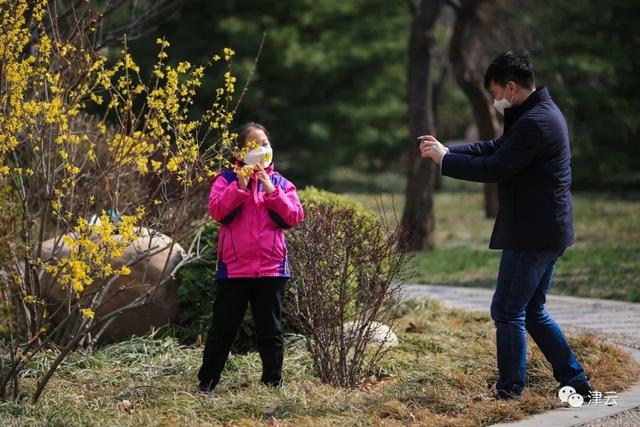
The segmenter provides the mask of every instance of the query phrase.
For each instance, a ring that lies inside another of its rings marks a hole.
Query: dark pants
[[[248,302],[251,307],[256,329],[258,351],[262,361],[263,371],[261,381],[266,384],[276,386],[280,385],[283,360],[284,339],[282,325],[282,309],[286,278],[260,278],[258,279],[225,279],[216,281],[216,294],[213,306],[213,319],[208,333],[203,355],[203,362],[198,374],[200,384],[212,388],[217,385],[246,310]]]
[[[508,393],[519,394],[524,390],[526,369],[526,340],[528,332],[551,365],[555,379],[563,385],[572,385],[587,380],[583,368],[576,358],[560,328],[544,307],[547,293],[551,285],[555,264],[564,251],[550,252],[518,252],[505,250],[502,254],[496,288],[491,307],[491,315],[496,324],[497,356],[499,375],[497,389]]]

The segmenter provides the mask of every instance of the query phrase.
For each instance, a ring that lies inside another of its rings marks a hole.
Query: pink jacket
[[[217,279],[234,278],[291,277],[284,234],[284,229],[294,227],[302,221],[304,216],[302,207],[296,193],[296,187],[273,169],[273,162],[266,170],[275,188],[274,192],[267,195],[261,182],[254,177],[250,179],[247,189],[239,189],[237,175],[232,170],[223,170],[213,181],[210,193],[208,206],[211,217],[221,224],[218,240],[218,257]]]

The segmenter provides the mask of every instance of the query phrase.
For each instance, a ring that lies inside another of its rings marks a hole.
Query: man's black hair
[[[533,89],[535,84],[533,65],[529,53],[525,50],[511,51],[503,53],[493,60],[486,72],[484,82],[485,88],[489,88],[490,84],[494,82],[504,87],[508,81],[513,81],[521,86],[529,89]]]

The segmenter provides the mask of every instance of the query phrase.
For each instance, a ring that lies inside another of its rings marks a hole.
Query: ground
[[[102,348],[90,354],[77,353],[68,358],[47,387],[45,395],[37,405],[8,403],[0,405],[0,425],[41,425],[253,425],[257,423],[287,425],[405,425],[409,423],[437,426],[483,425],[520,418],[528,414],[547,410],[558,405],[550,369],[535,346],[531,346],[528,376],[528,388],[523,402],[498,402],[490,400],[491,385],[496,379],[493,324],[487,316],[445,309],[435,302],[406,302],[396,328],[402,345],[389,351],[380,368],[357,390],[342,390],[322,384],[313,376],[313,366],[303,345],[299,342],[287,349],[283,391],[277,391],[259,385],[260,363],[256,353],[231,356],[215,396],[194,395],[196,374],[202,350],[201,346],[181,346],[172,338],[139,338]],[[601,390],[620,390],[630,381],[640,377],[640,367],[620,350],[589,334],[571,337],[571,343],[588,372],[592,372],[594,385]],[[50,354],[38,360],[26,374],[40,373],[51,360]],[[32,379],[25,381],[25,392],[32,391],[35,385]]]
[[[69,357],[54,376],[37,406],[26,402],[0,404],[0,425],[253,425],[257,423],[287,425],[404,425],[411,423],[426,425],[483,425],[520,418],[528,414],[548,410],[558,404],[549,367],[535,346],[531,346],[527,394],[521,403],[489,401],[491,384],[496,380],[494,326],[487,316],[446,309],[433,302],[408,303],[396,327],[402,345],[389,352],[382,365],[359,390],[341,390],[320,383],[313,374],[313,365],[301,342],[288,347],[284,376],[286,384],[281,392],[258,385],[260,362],[257,353],[230,356],[222,382],[213,398],[194,395],[195,379],[202,350],[201,346],[182,346],[173,338],[147,337],[134,339],[99,349],[90,354],[77,353]],[[575,218],[577,241],[559,262],[552,293],[640,301],[640,198],[600,193],[577,193],[575,197]],[[418,283],[493,287],[500,253],[486,249],[494,220],[484,219],[480,189],[464,186],[435,196],[438,246],[434,252],[414,254],[412,281]],[[640,367],[617,348],[591,335],[574,335],[569,340],[598,390],[620,390],[640,378]],[[351,195],[373,209],[382,202],[390,219],[394,220],[392,206],[401,215],[403,200],[402,195],[386,193],[381,196],[359,194]],[[25,374],[24,393],[29,394],[35,387],[34,377],[45,369],[54,356],[50,353],[38,359]]]

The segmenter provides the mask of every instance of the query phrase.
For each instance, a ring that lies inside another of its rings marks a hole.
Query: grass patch
[[[640,200],[636,197],[618,197],[605,193],[579,193],[574,196],[574,220],[577,243],[568,249],[558,263],[551,293],[567,295],[613,299],[640,302]],[[431,252],[416,253],[412,269],[415,273],[415,282],[448,285],[494,287],[501,252],[487,250],[494,220],[484,218],[483,197],[478,186],[478,192],[461,191],[435,194],[436,234],[437,248]],[[381,205],[385,207],[383,213],[391,222],[401,217],[404,200],[402,195],[383,194],[378,196],[358,194],[350,194],[353,198],[378,211]]]
[[[359,390],[342,390],[322,384],[313,376],[312,363],[306,350],[299,343],[287,349],[284,376],[286,386],[280,392],[259,385],[260,363],[257,353],[231,356],[216,395],[206,397],[193,394],[202,348],[181,346],[172,338],[141,337],[102,348],[90,354],[76,353],[70,356],[59,369],[38,405],[6,403],[0,405],[0,425],[216,425],[231,424],[240,426],[274,424],[272,417],[281,425],[405,425],[409,423],[438,426],[473,426],[513,420],[558,406],[554,382],[549,366],[535,346],[531,346],[527,391],[522,402],[497,402],[487,399],[496,378],[493,324],[487,316],[447,309],[434,302],[406,302],[397,330],[401,344],[388,353],[380,369]],[[599,391],[620,391],[640,377],[640,366],[618,348],[589,335],[570,337],[570,342]],[[42,371],[54,356],[49,353],[34,363],[31,375]],[[33,392],[36,380],[26,379],[24,391]]]

